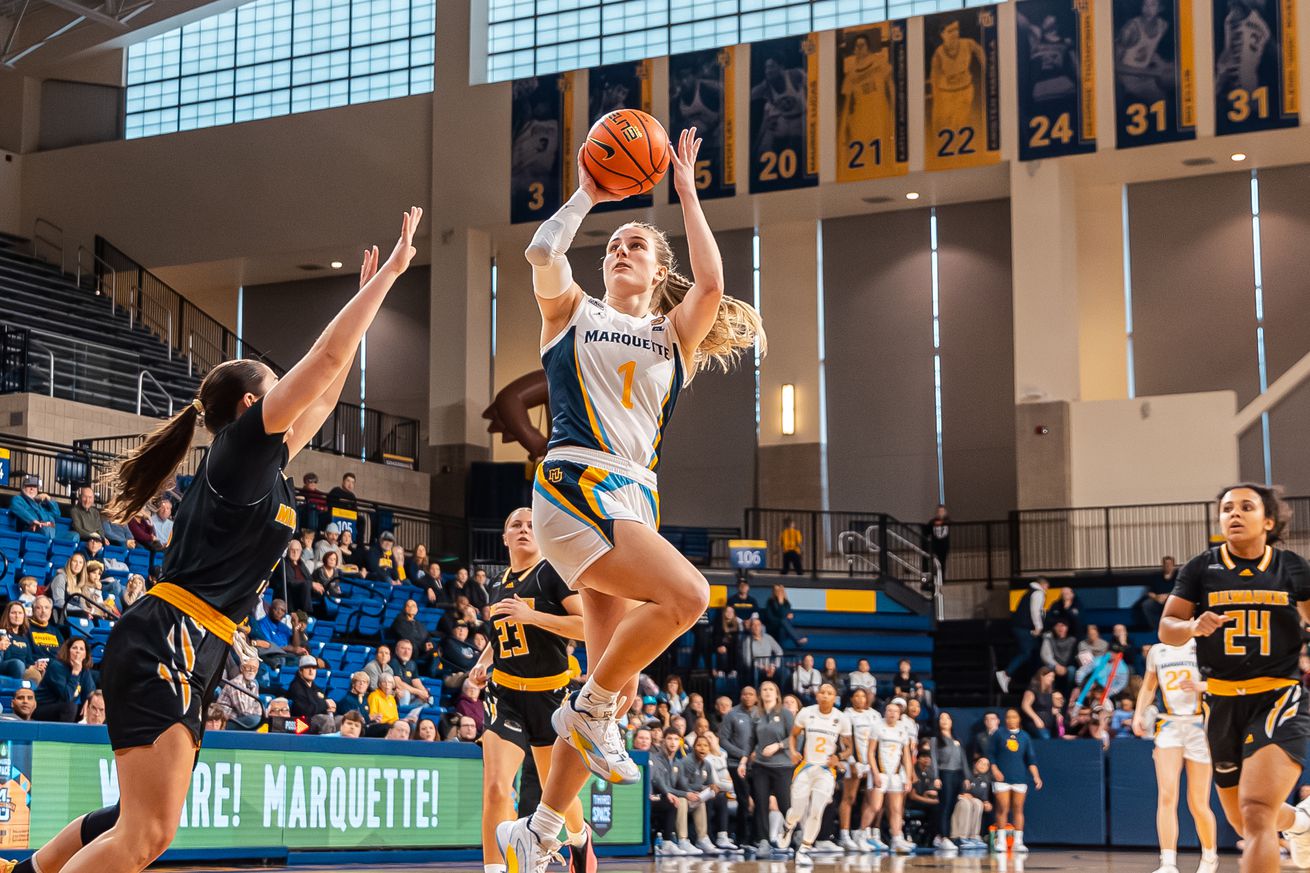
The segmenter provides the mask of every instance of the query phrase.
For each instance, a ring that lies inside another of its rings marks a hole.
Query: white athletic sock
[[[34,853],[30,856],[29,861],[34,873],[42,873],[41,867],[38,865],[37,853]]]
[[[586,831],[584,830],[577,832],[567,831],[567,844],[576,847],[582,847],[585,843]]]
[[[880,841],[881,834],[879,828],[873,828],[871,831],[872,839],[875,841]]]
[[[576,701],[575,708],[581,711],[585,711],[594,716],[606,710],[612,710],[617,702],[618,692],[606,689],[597,684],[594,679],[588,679],[579,693]]]
[[[1014,842],[1017,844],[1023,844],[1023,830],[1014,830]]]
[[[1218,858],[1217,847],[1210,848],[1202,848],[1202,860],[1206,862],[1217,862]]]
[[[849,839],[851,835],[849,829],[840,829],[840,838]]]
[[[564,827],[564,818],[562,814],[541,803],[529,820],[529,828],[541,839],[558,840],[561,831]]]
[[[1176,850],[1161,850],[1160,854],[1161,866],[1177,867],[1177,854]]]
[[[484,873],[507,873],[507,864],[484,864]]]

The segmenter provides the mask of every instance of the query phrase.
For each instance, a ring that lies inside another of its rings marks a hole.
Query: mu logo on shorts
[[[546,474],[547,480],[553,484],[561,482],[563,478],[563,469],[560,467],[556,467],[548,470]]]

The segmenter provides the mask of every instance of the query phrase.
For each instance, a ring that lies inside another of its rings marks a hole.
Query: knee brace
[[[117,802],[114,806],[98,809],[84,815],[80,828],[83,846],[87,845],[100,835],[106,832],[114,826],[118,820],[120,812],[120,807]]]

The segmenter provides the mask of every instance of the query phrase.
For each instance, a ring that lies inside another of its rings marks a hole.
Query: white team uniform
[[[793,777],[788,823],[794,825],[804,819],[803,841],[812,845],[821,826],[823,813],[834,796],[836,784],[834,771],[829,765],[830,756],[839,755],[842,737],[851,738],[853,733],[851,721],[845,713],[835,707],[827,714],[821,713],[817,704],[804,707],[797,716],[794,725],[804,730],[804,746],[801,763]]]
[[[564,331],[541,349],[548,380],[552,423],[548,454],[537,470],[533,498],[533,518],[543,555],[573,589],[586,569],[612,547],[614,520],[633,520],[658,530],[660,514],[656,474],[662,439],[684,380],[683,362],[672,322],[665,316],[630,317],[594,297],[585,296]]]
[[[1260,85],[1259,65],[1273,32],[1260,14],[1253,10],[1243,13],[1234,10],[1227,14],[1224,21],[1225,45],[1217,63],[1218,77],[1229,88],[1236,87],[1252,92]]]
[[[851,724],[856,764],[854,776],[867,779],[867,787],[873,787],[872,769],[868,755],[870,738],[877,727],[883,723],[883,717],[875,710],[871,708],[860,711],[849,709],[844,712]]]
[[[1184,680],[1201,681],[1196,652],[1196,640],[1192,639],[1182,646],[1171,646],[1161,643],[1154,644],[1148,652],[1146,670],[1156,674],[1165,711],[1161,716],[1155,739],[1156,748],[1183,748],[1185,759],[1209,765],[1211,760],[1202,717],[1200,693],[1182,690],[1180,686]]]
[[[871,737],[877,742],[876,759],[875,763],[879,774],[877,788],[890,793],[903,793],[906,789],[906,777],[904,765],[904,751],[911,738],[905,726],[905,719],[901,719],[894,725],[883,722],[875,728]]]

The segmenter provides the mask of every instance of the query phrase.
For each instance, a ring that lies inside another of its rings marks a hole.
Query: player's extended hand
[[[585,192],[594,204],[617,201],[624,199],[625,195],[615,194],[599,186],[586,168],[582,159],[585,148],[585,144],[578,152],[577,157],[579,188]]]
[[[468,678],[473,684],[479,687],[485,687],[488,680],[487,670],[485,665],[481,663],[476,663],[469,673]]]
[[[360,272],[360,288],[362,288],[371,280],[378,270],[379,260],[379,251],[376,245],[365,250]]]
[[[1142,719],[1135,714],[1131,723],[1131,729],[1134,735],[1138,737],[1143,737],[1145,733],[1145,728]]]
[[[416,249],[413,244],[414,239],[424,211],[419,207],[415,206],[403,215],[401,233],[395,247],[383,266],[397,275],[405,272],[408,268],[412,259],[417,253]]]
[[[790,757],[792,764],[799,764],[803,757],[800,752],[794,751],[790,751]]]
[[[1179,687],[1182,691],[1200,693],[1204,691],[1204,684],[1189,678],[1181,681]]]
[[[1214,612],[1204,612],[1193,621],[1193,636],[1200,637],[1205,637],[1210,635],[1227,623],[1233,620],[1233,616]]]
[[[504,618],[524,624],[532,624],[537,613],[515,594],[512,598],[503,599],[489,608],[492,618]]]
[[[692,127],[684,130],[680,133],[676,151],[670,158],[673,174],[673,184],[680,197],[691,197],[696,195],[696,185],[695,174],[696,160],[703,140],[696,136],[696,128]]]

